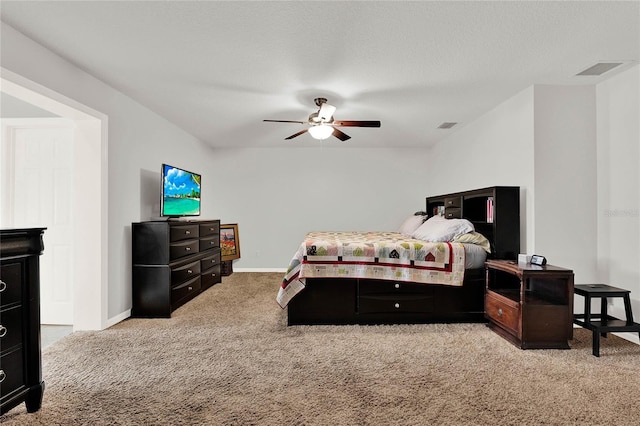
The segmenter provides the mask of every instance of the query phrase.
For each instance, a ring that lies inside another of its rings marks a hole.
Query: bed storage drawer
[[[358,294],[362,296],[365,295],[378,295],[383,294],[387,295],[402,294],[431,294],[432,290],[429,285],[397,281],[381,280],[358,280]]]
[[[518,335],[519,333],[519,306],[514,302],[506,298],[498,296],[491,292],[486,293],[485,309],[487,317],[496,323]]]
[[[386,281],[382,280],[376,281],[358,280],[358,313],[362,314],[377,313],[424,313],[433,311],[433,289],[430,285],[392,281]]]
[[[361,295],[358,299],[358,313],[362,314],[377,313],[427,313],[433,311],[432,297],[430,295],[412,294],[406,294],[386,295],[380,294],[378,295]]]

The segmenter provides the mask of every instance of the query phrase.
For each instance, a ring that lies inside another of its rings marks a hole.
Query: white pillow
[[[467,219],[446,219],[439,216],[434,216],[426,221],[417,229],[413,232],[412,237],[418,239],[435,242],[446,241],[450,241],[457,236],[470,232],[476,231],[473,226]]]
[[[424,223],[425,216],[421,215],[412,215],[405,220],[399,229],[398,232],[406,236],[411,237],[414,231]]]

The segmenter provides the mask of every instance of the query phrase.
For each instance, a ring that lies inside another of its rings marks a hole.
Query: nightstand
[[[548,348],[569,349],[568,341],[573,338],[573,307],[574,275],[572,270],[550,265],[539,266],[528,264],[520,264],[514,261],[500,260],[490,260],[485,263],[486,272],[485,315],[489,322],[488,326],[498,334],[515,345],[523,349],[543,349]]]

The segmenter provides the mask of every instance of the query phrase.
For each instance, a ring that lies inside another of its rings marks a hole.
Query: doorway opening
[[[2,118],[2,174],[0,179],[2,190],[0,202],[3,227],[29,226],[31,220],[38,222],[31,225],[51,228],[45,231],[45,246],[41,261],[41,283],[50,282],[49,287],[41,289],[41,293],[49,292],[51,297],[42,299],[41,311],[51,318],[53,323],[70,322],[74,330],[100,330],[107,327],[108,280],[107,273],[107,188],[107,116],[75,101],[2,68],[1,92],[60,118],[34,119]],[[56,158],[65,164],[58,168]],[[16,214],[29,216],[17,219]],[[16,189],[23,191],[16,196]]]

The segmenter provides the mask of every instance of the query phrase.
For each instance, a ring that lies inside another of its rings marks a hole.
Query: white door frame
[[[74,277],[74,330],[103,330],[111,325],[108,316],[108,131],[108,116],[104,114],[10,71],[0,67],[0,87],[1,91],[59,116],[73,120],[76,125],[74,149],[74,205],[81,210],[75,215],[74,234]]]

